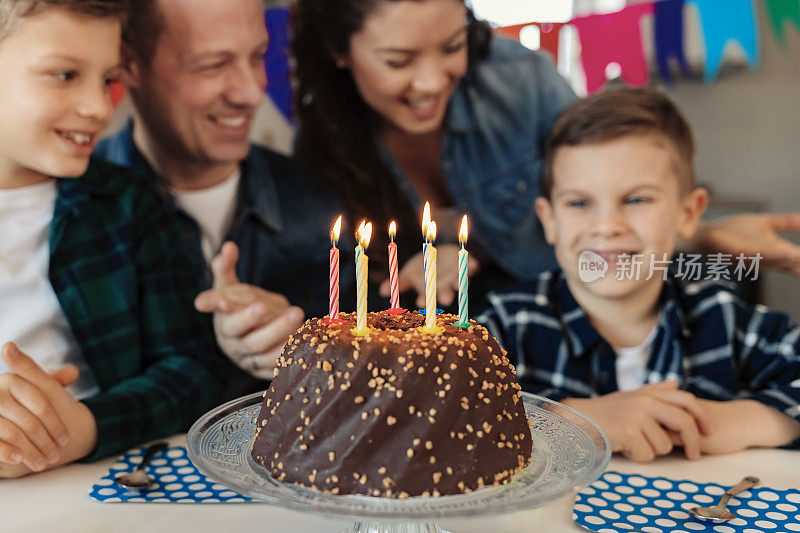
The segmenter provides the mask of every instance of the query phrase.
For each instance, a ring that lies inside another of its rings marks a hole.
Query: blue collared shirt
[[[330,229],[334,220],[343,211],[338,196],[320,174],[290,158],[258,145],[253,145],[241,165],[241,177],[233,223],[225,239],[235,242],[240,249],[236,271],[240,280],[283,295],[293,304],[303,308],[307,316],[322,316],[328,313]],[[101,142],[97,147],[96,154],[116,164],[131,168],[152,179],[157,179],[154,171],[132,140],[133,122],[129,122],[119,133]],[[200,228],[196,221],[176,204],[165,188],[163,193],[177,211],[182,224],[183,244],[190,250],[203,287],[210,287],[212,280],[211,273],[202,253]],[[349,261],[340,260],[340,286],[344,291],[339,300],[343,310],[353,309],[348,287],[354,286],[354,267]],[[348,232],[344,232],[338,246],[351,250],[353,246]]]
[[[530,280],[541,272],[556,265],[553,252],[546,243],[534,209],[534,201],[540,193],[539,179],[544,157],[544,144],[557,114],[576,98],[574,92],[556,70],[549,56],[526,49],[517,42],[494,36],[491,42],[489,56],[475,65],[473,72],[464,78],[452,97],[446,117],[442,161],[442,168],[455,208],[470,215],[470,242],[477,242],[496,264],[513,279]],[[424,199],[419,198],[413,187],[378,139],[383,156],[394,171],[401,189],[411,205],[421,212]]]
[[[670,277],[664,284],[661,296],[661,311],[647,367],[647,383],[676,380],[682,388],[702,398],[721,401],[745,398],[756,400],[800,421],[800,328],[785,314],[742,302],[731,289],[716,282],[686,282]],[[490,307],[477,317],[499,341],[516,367],[519,380],[524,390],[559,400],[569,397],[590,397],[618,391],[614,349],[596,330],[571,293],[561,270],[541,274],[537,279],[508,290],[489,294]]]

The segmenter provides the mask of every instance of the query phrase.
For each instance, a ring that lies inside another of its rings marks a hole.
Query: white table
[[[32,532],[172,533],[241,531],[250,533],[273,532],[336,533],[351,523],[347,521],[333,521],[315,515],[286,510],[271,505],[258,503],[232,504],[176,504],[130,503],[100,504],[87,496],[90,486],[105,473],[114,462],[113,458],[91,464],[75,464],[52,471],[16,480],[0,480],[0,533]],[[676,455],[661,458],[649,464],[638,464],[614,456],[608,470],[671,478],[733,484],[745,475],[752,474],[761,478],[762,485],[778,489],[797,488],[800,484],[800,452],[783,450],[750,450],[736,454],[723,456],[709,456],[693,462]],[[539,509],[477,519],[440,521],[439,526],[453,533],[513,533],[518,532],[577,533],[581,531],[571,520],[572,497],[566,497]],[[185,435],[177,435],[169,439],[171,445],[185,445]]]

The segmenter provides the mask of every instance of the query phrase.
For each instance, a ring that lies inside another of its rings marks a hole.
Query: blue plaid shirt
[[[737,298],[731,289],[716,282],[685,282],[671,277],[665,282],[661,297],[661,311],[647,367],[647,383],[676,380],[682,388],[701,398],[720,401],[746,398],[756,400],[800,421],[800,329],[787,315],[759,306],[749,306]],[[489,294],[490,307],[477,317],[499,341],[516,367],[519,380],[524,390],[559,400],[569,397],[591,397],[617,391],[616,352],[594,327],[571,293],[561,271],[544,272],[535,280],[508,290]]]

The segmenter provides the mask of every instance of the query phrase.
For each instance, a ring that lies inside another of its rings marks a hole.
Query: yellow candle
[[[432,221],[429,225],[427,235],[428,245],[426,249],[425,262],[426,266],[425,273],[426,309],[425,330],[429,332],[436,330],[436,279],[437,269],[436,265],[437,251],[433,244],[436,236],[436,223]]]
[[[431,220],[431,212],[430,203],[426,201],[423,212],[422,221],[422,227],[423,245],[422,249],[423,253],[423,270],[424,276],[427,269],[427,255],[426,251],[428,243],[428,231]]]
[[[357,323],[353,333],[358,334],[365,334],[369,331],[367,327],[367,296],[368,274],[368,257],[365,252],[371,238],[372,228],[371,223],[366,223],[362,221],[358,229],[357,236],[359,244],[356,248],[356,271],[357,293]]]

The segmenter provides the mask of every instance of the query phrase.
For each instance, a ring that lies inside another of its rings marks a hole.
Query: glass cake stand
[[[267,470],[253,461],[250,451],[254,437],[255,423],[262,401],[262,393],[254,393],[219,406],[196,421],[187,434],[188,455],[196,467],[207,476],[253,498],[298,511],[316,513],[336,519],[350,518],[358,521],[347,532],[393,533],[408,532],[441,532],[434,520],[506,513],[535,508],[578,489],[595,480],[603,473],[609,461],[611,453],[607,437],[592,421],[570,408],[542,397],[526,393],[522,394],[526,415],[532,421],[531,432],[534,445],[531,464],[510,482],[499,487],[486,487],[469,494],[431,498],[418,497],[398,499],[352,495],[333,495],[316,492],[293,483],[281,483],[270,477]]]

